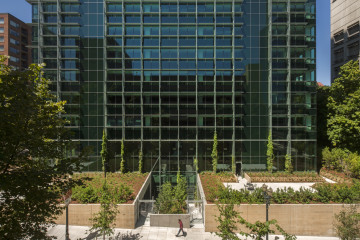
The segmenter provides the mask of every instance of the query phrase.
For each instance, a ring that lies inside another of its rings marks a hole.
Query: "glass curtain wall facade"
[[[292,155],[295,170],[314,170],[316,165],[315,46],[315,0],[176,0],[126,0],[27,0],[33,5],[33,54],[35,62],[46,62],[45,75],[53,81],[52,88],[59,99],[67,101],[65,117],[70,120],[69,128],[74,132],[74,139],[79,141],[82,147],[92,146],[94,151],[84,170],[101,170],[100,156],[102,131],[106,129],[110,143],[113,170],[119,169],[121,138],[125,144],[125,157],[128,170],[137,170],[138,154],[142,151],[146,171],[150,170],[158,159],[163,171],[176,173],[179,167],[182,171],[193,171],[193,159],[197,157],[200,170],[212,170],[211,155],[215,129],[218,137],[219,164],[223,167],[231,166],[232,156],[246,168],[255,169],[265,169],[267,137],[271,128],[275,151],[275,167],[283,169],[286,152]]]

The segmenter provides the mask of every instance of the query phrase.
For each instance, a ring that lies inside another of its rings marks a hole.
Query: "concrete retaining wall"
[[[69,204],[69,225],[84,226],[92,226],[90,219],[94,214],[100,210],[100,204]],[[115,223],[115,227],[120,228],[135,229],[136,219],[135,204],[119,204],[116,208],[120,211],[117,215]],[[65,209],[63,213],[56,221],[56,224],[66,224],[65,213]]]
[[[132,204],[120,204],[116,206],[119,211],[117,215],[115,223],[115,227],[119,228],[134,229],[138,218],[138,214],[139,202],[145,194],[147,188],[151,181],[151,172],[146,179],[143,185],[135,199]],[[92,226],[90,219],[94,214],[100,210],[100,204],[69,204],[69,224],[79,226]],[[65,209],[62,214],[58,218],[55,222],[58,224],[65,224],[66,220]]]
[[[190,228],[190,214],[150,214],[150,226],[163,227],[169,227],[178,228],[179,226],[178,219],[181,219],[184,228]]]
[[[341,211],[344,205],[338,204],[272,204],[269,208],[269,219],[276,219],[281,227],[287,232],[294,235],[311,236],[336,236],[333,227],[334,220],[334,215]],[[266,208],[265,205],[255,205],[244,204],[240,205],[236,205],[235,210],[239,212],[245,219],[253,223],[258,220],[261,221],[265,221]],[[214,218],[219,214],[216,204],[205,204],[205,232],[216,232],[218,224]],[[240,224],[238,228],[245,229]]]
[[[247,175],[249,174],[244,173],[244,178],[248,181],[246,182],[251,183],[251,178]]]

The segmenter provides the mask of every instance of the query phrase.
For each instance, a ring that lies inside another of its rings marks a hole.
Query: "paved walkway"
[[[253,184],[255,188],[261,188],[263,184],[266,184],[268,187],[273,189],[273,191],[277,191],[275,190],[280,189],[288,188],[290,187],[296,191],[299,191],[301,187],[302,188],[312,190],[314,190],[311,186],[315,184],[314,182],[310,183],[293,183],[289,182],[279,183],[270,182],[262,183],[258,183],[254,182]],[[224,183],[225,188],[226,187],[230,186],[229,187],[235,190],[238,190],[245,189],[245,185],[249,182],[244,178],[240,177],[238,179],[238,183]],[[335,183],[335,182],[331,180],[324,177],[325,181],[331,183]]]
[[[105,239],[124,240],[172,240],[176,239],[209,240],[219,240],[221,239],[214,234],[205,232],[203,228],[196,228],[184,229],[187,234],[184,238],[184,236],[176,237],[178,230],[177,228],[153,227],[144,226],[134,229],[115,229],[115,234],[110,238]],[[69,226],[69,234],[71,240],[89,240],[96,239],[96,234],[88,232],[89,227],[79,226]],[[56,225],[50,228],[48,232],[48,236],[56,236],[58,240],[65,240],[65,225]],[[339,240],[338,238],[326,237],[300,236],[296,238],[299,240]],[[277,236],[271,235],[268,240],[275,240]],[[281,235],[277,240],[282,240],[284,239]],[[102,236],[98,236],[98,240],[102,239]],[[242,237],[241,239],[247,239]]]

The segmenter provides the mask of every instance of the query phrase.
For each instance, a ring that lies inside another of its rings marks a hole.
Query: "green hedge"
[[[356,178],[360,178],[360,155],[356,152],[351,152],[345,149],[335,148],[331,149],[327,148],[326,148],[322,150],[323,166],[329,169],[341,172],[343,172],[350,177]]]
[[[313,186],[314,190],[311,190],[302,188],[298,191],[294,191],[292,188],[278,189],[272,193],[271,202],[277,204],[286,204],[297,203],[301,204],[318,203],[360,203],[360,183],[356,181],[352,185],[342,184],[338,184],[318,183]],[[226,204],[230,203],[241,204],[239,203],[260,204],[264,203],[263,189],[257,188],[251,192],[244,189],[238,190],[234,190],[230,188],[226,188],[219,185],[217,188],[212,188],[210,191],[210,196],[208,200],[213,202],[217,200],[218,202]]]

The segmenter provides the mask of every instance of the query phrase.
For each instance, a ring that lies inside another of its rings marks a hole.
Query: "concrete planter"
[[[147,187],[151,181],[151,172],[147,177],[139,192],[137,196],[132,204],[118,204],[117,208],[119,212],[114,223],[116,228],[135,229],[135,226],[138,219],[139,200],[141,200],[145,194]],[[69,204],[69,225],[84,226],[92,226],[90,219],[96,213],[100,210],[100,204]],[[54,223],[64,225],[66,222],[65,208],[63,212]]]
[[[336,235],[333,226],[335,220],[334,215],[340,212],[344,205],[340,204],[272,204],[269,208],[269,219],[276,219],[281,227],[287,232],[291,234],[305,236],[322,236],[335,237]],[[257,204],[243,204],[239,205],[235,205],[234,209],[238,212],[247,220],[253,223],[257,221],[265,221],[266,208],[264,204],[259,205]],[[214,217],[219,215],[218,207],[214,204],[205,204],[205,232],[215,232],[219,230],[217,228],[218,224]],[[240,229],[244,229],[243,225]],[[239,228],[242,225],[238,225]]]
[[[190,228],[190,214],[150,214],[150,226],[159,227],[169,227],[178,228],[179,226],[178,219],[181,219],[184,228]]]

